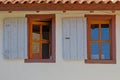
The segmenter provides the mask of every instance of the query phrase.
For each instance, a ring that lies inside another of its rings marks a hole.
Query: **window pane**
[[[92,43],[91,44],[91,59],[99,59],[99,44],[94,42]]]
[[[33,42],[32,45],[32,52],[33,54],[40,53],[40,47],[39,49],[40,44],[35,42]]]
[[[39,49],[40,45],[40,41],[39,43],[40,39],[40,25],[34,24],[33,23],[32,30],[32,51],[33,55],[35,53],[40,53],[40,47]]]
[[[49,59],[49,44],[42,44],[42,58],[45,59]]]
[[[43,39],[49,40],[49,26],[45,25],[43,25],[42,30],[42,35]]]
[[[98,34],[99,28],[99,24],[91,24],[91,40],[98,40],[99,38],[99,32]]]
[[[102,36],[102,40],[109,40],[109,24],[101,24],[101,28]]]
[[[108,42],[103,42],[102,45],[102,59],[110,59],[110,43]]]

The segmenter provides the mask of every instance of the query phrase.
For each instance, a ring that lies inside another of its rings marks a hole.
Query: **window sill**
[[[85,60],[85,63],[90,64],[116,64],[116,60]]]
[[[45,59],[25,59],[24,62],[27,63],[55,63],[55,60]]]

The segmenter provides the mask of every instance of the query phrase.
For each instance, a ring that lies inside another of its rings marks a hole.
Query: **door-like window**
[[[88,30],[87,34],[88,32],[87,37],[88,35],[87,39],[88,37],[87,41],[88,45],[87,49],[88,55],[88,60],[87,58],[86,62],[91,63],[91,62],[94,63],[94,62],[97,63],[115,63],[115,53],[116,55],[115,50],[115,28],[114,21],[115,23],[114,18],[116,17],[112,16],[107,16],[108,15],[104,16],[90,16],[86,17],[88,18],[88,25],[87,32]]]
[[[55,19],[54,15],[27,15],[28,21],[28,32],[29,36],[28,41],[28,59],[24,60],[27,62],[55,62]]]
[[[41,59],[49,59],[51,55],[50,52],[50,46],[49,48],[50,44],[50,41],[51,43],[49,36],[50,38],[51,33],[50,30],[51,26],[49,22],[31,22],[30,31],[30,49],[31,47],[30,51],[31,49],[30,54],[30,58]]]

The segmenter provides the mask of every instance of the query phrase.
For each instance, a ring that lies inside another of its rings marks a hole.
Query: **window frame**
[[[55,49],[55,42],[56,44],[55,39],[55,34],[56,30],[55,23],[55,14],[27,14],[26,16],[27,20],[27,24],[28,28],[27,27],[28,31],[28,59],[25,59],[25,62],[28,63],[36,62],[49,63],[55,63],[56,62],[55,51],[56,47]],[[45,20],[49,20],[47,19],[51,19],[51,24],[52,22],[51,29],[52,27],[51,32],[51,51],[52,59],[31,59],[30,56],[30,31],[31,21],[38,20],[42,20],[40,21]]]
[[[87,19],[87,57],[88,59],[85,60],[85,63],[97,63],[100,64],[98,63],[103,64],[116,64],[116,28],[115,21],[116,23],[115,17],[117,16],[113,15],[85,15],[85,16]],[[89,34],[89,29],[88,28],[90,24],[90,23],[88,22],[92,20],[106,20],[110,21],[110,24],[111,28],[110,26],[111,30],[111,46],[112,44],[111,49],[111,59],[109,60],[93,60],[88,57],[92,56],[90,54],[89,49],[88,51],[89,47],[88,42],[89,40],[88,39],[90,35]]]

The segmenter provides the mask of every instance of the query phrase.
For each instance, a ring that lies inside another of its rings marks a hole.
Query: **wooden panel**
[[[86,35],[87,37],[86,32],[87,29],[86,24],[86,18],[77,18],[77,45],[78,55],[78,59],[86,59],[87,57],[87,44]]]
[[[66,60],[71,60],[86,59],[87,57],[87,51],[86,44],[87,46],[86,33],[86,19],[82,18],[64,18],[63,21],[63,28],[62,26],[63,30],[62,28],[63,32],[63,58]],[[67,38],[66,36],[67,34]]]
[[[84,33],[83,39],[84,37],[84,41],[83,44],[84,42],[83,48],[84,46],[83,51],[84,49],[83,55],[84,53],[84,59],[87,59],[87,21],[85,17],[83,20],[83,27],[84,25],[83,29]]]
[[[6,18],[4,22],[4,35],[3,33],[4,41],[3,39],[4,43],[3,41],[4,45],[3,43],[4,47],[3,46],[4,50],[4,54],[7,59],[15,59],[22,58],[26,58],[27,54],[27,38],[26,40],[27,36],[27,28],[26,23],[27,25],[25,18]]]
[[[17,58],[18,57],[17,52],[18,48],[17,44],[18,46],[17,37],[18,37],[17,34],[17,18],[13,18],[9,19],[10,21],[10,46],[9,44],[10,48],[10,54],[9,58],[12,59]]]
[[[9,57],[9,44],[10,46],[9,41],[9,36],[10,32],[9,34],[10,30],[9,20],[6,20],[5,18],[4,22],[3,33],[3,55],[5,59],[8,59]]]
[[[70,18],[70,22],[66,24],[70,24],[70,28],[69,26],[70,30],[70,51],[71,55],[70,53],[70,59],[72,60],[76,60],[77,58],[77,52],[78,54],[77,49],[77,42],[78,38],[77,33],[77,29],[76,18]],[[79,36],[80,36],[80,35],[79,34]]]
[[[10,58],[12,59],[17,57],[17,43],[16,45],[17,41],[16,38],[17,40],[17,33],[16,35],[17,29],[17,22],[16,18],[15,21],[12,17],[11,19],[9,18],[7,19],[5,19],[4,22],[4,31],[3,35],[4,39],[3,41],[4,45],[3,43],[4,47],[2,48],[4,48],[4,52],[5,56],[7,59]],[[6,53],[7,51],[7,55]]]
[[[62,34],[63,33],[62,37],[63,35],[63,59],[68,60],[70,59],[70,24],[67,23],[70,23],[69,19],[65,19],[67,18],[63,19],[62,32],[63,30]]]
[[[17,34],[18,38],[18,58],[27,58],[27,19],[25,18],[18,18],[18,25],[17,23],[18,27],[18,31],[17,29],[18,36]]]

